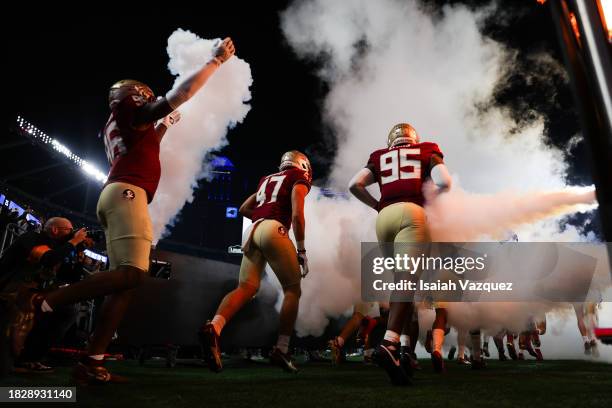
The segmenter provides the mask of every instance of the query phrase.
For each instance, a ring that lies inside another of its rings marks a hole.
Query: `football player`
[[[376,222],[376,232],[379,243],[420,243],[430,241],[423,205],[425,200],[422,189],[424,182],[431,178],[441,193],[451,187],[451,177],[443,162],[443,154],[435,143],[421,142],[415,129],[407,123],[399,123],[392,128],[387,137],[387,147],[376,151],[371,154],[365,168],[361,169],[350,181],[349,188],[352,194],[365,204],[379,212]],[[400,335],[406,318],[412,318],[414,302],[392,302],[390,306],[389,320],[383,342],[377,347],[377,363],[385,369],[395,385],[410,385],[409,375],[400,364]],[[375,199],[365,187],[378,183],[381,193],[380,201]]]
[[[506,329],[503,329],[493,337],[494,341],[494,343],[498,352],[498,359],[501,361],[506,361],[507,359],[504,348],[504,337],[506,334]]]
[[[343,348],[346,340],[358,330],[363,323],[364,319],[369,318],[366,323],[368,325],[362,330],[365,339],[376,324],[376,318],[380,317],[380,308],[378,302],[363,302],[355,305],[353,309],[353,313],[350,319],[344,326],[339,335],[330,341],[329,344],[331,351],[331,356],[332,364],[337,365],[341,363],[344,359],[344,355]]]
[[[580,303],[572,303],[577,319],[577,323],[584,346],[584,354],[599,357],[599,352],[597,348],[597,342],[594,334],[594,330],[598,325],[598,316],[597,312],[598,304],[593,302],[588,302]]]
[[[226,295],[220,304],[213,319],[206,322],[199,332],[199,336],[207,363],[211,371],[218,372],[222,370],[221,354],[219,340],[223,327],[258,291],[265,265],[268,263],[282,285],[284,297],[280,312],[279,333],[278,340],[270,356],[271,362],[289,372],[298,372],[289,355],[289,344],[297,315],[301,290],[300,286],[301,280],[308,272],[308,264],[304,242],[305,234],[304,200],[311,187],[312,171],[308,158],[303,154],[294,150],[283,154],[278,172],[264,177],[260,180],[257,192],[248,197],[239,210],[241,214],[254,222],[246,232],[242,248],[244,253],[240,269],[238,287]],[[297,245],[297,251],[288,234],[292,226]]]
[[[185,79],[163,97],[157,99],[151,89],[143,83],[133,80],[121,80],[110,87],[109,98],[110,116],[103,131],[105,148],[111,167],[108,179],[100,195],[97,207],[98,218],[105,230],[107,250],[110,266],[108,272],[97,273],[86,279],[48,294],[34,293],[22,294],[15,317],[25,323],[12,333],[13,343],[18,347],[23,343],[37,315],[51,312],[60,305],[71,304],[84,300],[103,296],[107,297],[98,317],[95,331],[89,344],[87,355],[83,357],[73,371],[73,379],[79,384],[119,382],[125,382],[125,378],[109,373],[103,366],[104,353],[124,314],[136,288],[140,286],[149,268],[149,255],[153,236],[152,226],[147,206],[154,198],[161,173],[159,154],[161,140],[169,126],[180,118],[176,109],[198,92],[221,65],[235,54],[234,46],[230,38],[225,38],[215,50],[214,57],[198,70]]]
[[[470,336],[472,345],[471,356],[471,368],[475,370],[483,369],[486,365],[484,359],[482,355],[481,334],[481,329],[475,329],[470,331]]]
[[[435,318],[432,327],[431,333],[432,343],[431,360],[435,372],[440,373],[444,373],[446,370],[442,353],[442,349],[445,336],[450,330],[448,326],[448,313],[445,302],[434,302],[435,314]]]

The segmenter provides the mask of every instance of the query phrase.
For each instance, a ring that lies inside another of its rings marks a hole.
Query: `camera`
[[[102,229],[95,229],[89,230],[88,228],[87,233],[87,238],[90,239],[96,243],[105,241],[105,237],[104,230]]]

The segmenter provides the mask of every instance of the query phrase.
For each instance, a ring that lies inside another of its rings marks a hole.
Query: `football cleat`
[[[274,347],[272,352],[270,355],[270,362],[274,365],[281,367],[285,372],[297,374],[298,370],[296,366],[295,366],[288,353],[283,353],[278,347]]]
[[[593,357],[597,358],[601,355],[600,354],[598,350],[597,343],[595,339],[592,339],[590,343],[591,354]]]
[[[591,353],[591,343],[587,341],[587,342],[584,343],[584,354],[586,355],[590,355]]]
[[[16,373],[27,373],[25,374],[34,373],[44,374],[47,373],[52,373],[55,371],[53,367],[47,366],[39,362],[19,362],[15,364],[13,370]]]
[[[219,344],[219,337],[210,319],[200,330],[198,334],[199,339],[202,349],[203,357],[209,369],[214,372],[217,373],[221,372],[223,368],[221,357],[221,352]]]
[[[457,349],[455,346],[452,346],[449,351],[447,356],[448,360],[453,360]]]
[[[409,352],[407,347],[400,347],[400,362],[401,366],[408,377],[413,377],[413,367],[412,358]]]
[[[434,351],[431,355],[432,364],[435,372],[438,373],[442,374],[446,372],[446,370],[443,358],[440,352],[436,351]]]
[[[525,360],[525,357],[523,352],[521,350],[518,354],[518,360]]]
[[[73,369],[72,374],[72,379],[76,384],[81,386],[92,385],[117,384],[122,384],[129,383],[129,380],[125,377],[113,374],[110,373],[103,365],[103,360],[98,361],[86,357],[83,361],[79,362]]]
[[[467,359],[463,357],[459,357],[457,360],[457,362],[459,365],[463,365],[470,366],[471,364],[471,362]]]
[[[485,368],[486,366],[484,359],[480,358],[482,359],[476,360],[472,360],[471,363],[471,368],[474,370],[480,370]]]
[[[393,385],[404,386],[411,385],[410,378],[402,367],[401,359],[399,354],[399,343],[394,343],[384,340],[378,347],[375,354],[376,362],[378,365],[386,371]]]

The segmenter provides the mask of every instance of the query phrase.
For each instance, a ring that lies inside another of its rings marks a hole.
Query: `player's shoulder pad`
[[[430,153],[436,153],[442,156],[443,156],[442,152],[439,147],[438,144],[431,142],[423,142],[419,144],[420,147]]]
[[[378,149],[374,151],[370,154],[370,158],[374,158],[379,156],[389,151],[389,148],[385,148]]]
[[[285,170],[292,180],[294,185],[297,184],[305,184],[310,191],[311,184],[311,180],[310,176],[307,171],[296,167],[292,167],[292,168]]]

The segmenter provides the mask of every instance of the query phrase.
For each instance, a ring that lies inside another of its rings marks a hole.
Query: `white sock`
[[[471,335],[472,345],[472,356],[474,360],[480,360],[481,358],[481,348],[480,341],[481,339],[480,334],[473,334]]]
[[[589,340],[588,336],[582,336],[583,341],[584,343],[589,342]]]
[[[48,304],[46,300],[43,300],[42,304],[41,305],[41,310],[44,312],[53,312],[53,310],[49,304]]]
[[[336,339],[337,342],[340,347],[344,347],[343,346],[345,342],[345,341],[342,337],[338,336]]]
[[[95,355],[89,355],[89,358],[94,359],[92,360],[100,361],[104,359],[104,354],[99,354]]]
[[[226,323],[226,319],[221,315],[217,314],[213,318],[211,322],[218,336],[220,335],[222,330]]]
[[[436,351],[440,353],[442,352],[442,348],[444,340],[444,330],[442,329],[433,329],[432,331],[433,347],[433,351]]]
[[[384,337],[384,340],[386,340],[393,343],[398,343],[400,340],[400,336],[399,334],[395,332],[390,330],[386,330]]]
[[[400,342],[401,346],[406,347],[410,346],[410,337],[407,335],[404,334],[400,335]]]
[[[276,346],[282,353],[287,354],[288,352],[289,345],[290,341],[290,336],[284,335],[279,335]]]
[[[458,347],[458,359],[463,359],[465,355],[465,345],[463,344],[459,344]]]

